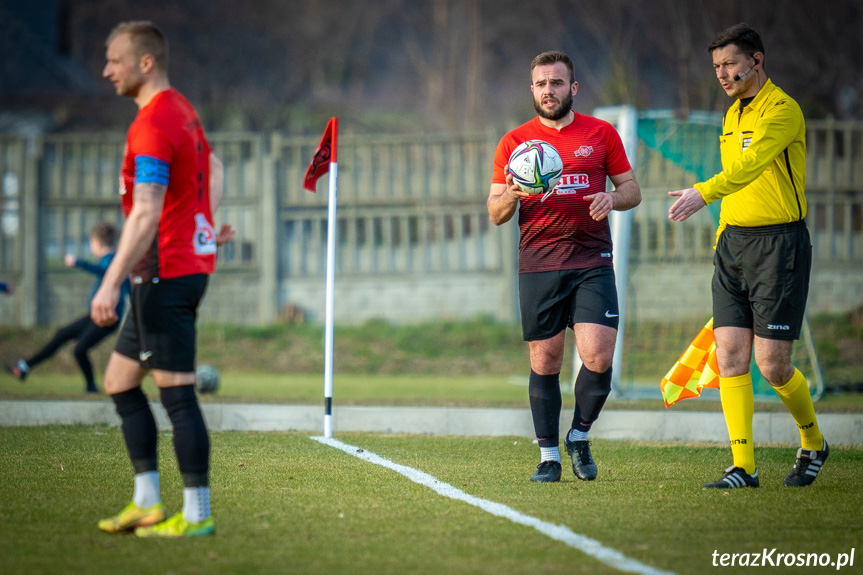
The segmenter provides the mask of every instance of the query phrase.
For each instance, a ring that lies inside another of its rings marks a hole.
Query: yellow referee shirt
[[[704,182],[694,184],[707,204],[722,198],[719,232],[727,225],[750,227],[786,223],[804,219],[807,209],[805,195],[805,164],[806,158],[805,125],[801,109],[796,102],[768,80],[749,104],[741,109],[739,100],[725,113],[720,141],[722,172]]]

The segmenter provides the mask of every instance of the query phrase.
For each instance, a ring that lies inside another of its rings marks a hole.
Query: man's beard
[[[137,97],[140,90],[141,84],[140,82],[132,83],[127,80],[126,82],[121,82],[117,87],[116,91],[119,96],[134,98]]]
[[[542,98],[538,101],[534,97],[534,106],[537,113],[544,118],[553,121],[557,121],[566,117],[571,110],[573,98],[571,92],[568,92],[564,99],[560,102],[560,106],[556,109],[550,111],[543,108],[541,104]]]
[[[734,84],[734,90],[729,95],[730,97],[735,98],[739,98],[748,91],[756,80],[754,76],[750,79],[746,78],[742,84],[737,80]]]

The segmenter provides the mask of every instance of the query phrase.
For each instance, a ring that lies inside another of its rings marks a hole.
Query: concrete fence
[[[489,223],[485,206],[498,134],[460,134],[444,136],[343,136],[340,140],[336,320],[353,323],[376,317],[396,322],[488,315],[504,321],[517,320],[516,279],[517,231],[514,221],[498,228]],[[326,232],[326,181],[319,182],[320,194],[302,190],[302,176],[319,138],[288,138],[279,134],[212,133],[209,139],[225,166],[225,197],[216,222],[229,222],[238,230],[235,240],[220,250],[219,267],[201,311],[203,321],[260,324],[286,319],[322,320]],[[118,181],[124,137],[121,133],[47,135],[29,139],[0,133],[0,279],[19,288],[14,296],[0,298],[0,324],[25,326],[58,324],[82,313],[92,278],[62,266],[65,252],[88,258],[88,230],[101,220],[122,223],[118,195]],[[700,175],[677,149],[685,150],[704,169],[718,169],[717,130],[709,126],[669,147],[667,139],[687,131],[668,123],[659,139],[656,128],[639,143],[637,173],[645,199],[634,214],[629,277],[630,318],[664,321],[709,315],[714,221],[706,209],[682,225],[667,221],[668,190],[691,186]],[[863,294],[863,124],[821,121],[808,123],[808,220],[816,252],[809,307],[812,312],[842,312],[862,304]]]

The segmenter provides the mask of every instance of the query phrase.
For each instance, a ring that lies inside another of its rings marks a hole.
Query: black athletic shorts
[[[712,282],[714,327],[739,327],[752,329],[758,337],[777,340],[798,340],[801,331],[808,294],[812,254],[812,248],[809,233],[804,221],[794,223],[754,227],[727,226],[719,236],[714,257],[715,270]]]
[[[618,301],[613,266],[599,266],[591,268],[551,271],[519,274],[519,292],[524,341],[535,341],[548,339],[577,323],[591,323],[603,325],[617,329],[619,320]]]
[[[131,303],[129,312],[119,334],[115,347],[116,352],[139,362],[142,368],[163,370],[173,372],[195,372],[196,330],[195,326],[198,306],[205,292],[208,278],[205,273],[176,278],[155,280],[133,285],[130,296]]]

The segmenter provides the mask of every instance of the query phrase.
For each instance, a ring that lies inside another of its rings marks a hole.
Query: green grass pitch
[[[334,380],[334,405],[448,406],[528,408],[528,376],[485,375],[481,376],[450,376],[433,374],[401,375],[336,374]],[[219,393],[200,396],[204,402],[255,402],[289,404],[323,404],[323,378],[322,374],[288,374],[239,371],[222,371]],[[83,378],[75,371],[60,373],[35,370],[23,384],[7,373],[0,371],[0,400],[29,399],[82,399],[107,401],[106,395],[89,396],[83,393]],[[817,412],[863,412],[863,394],[827,395],[814,405]],[[605,409],[664,409],[657,380],[654,399],[618,399],[611,397]],[[680,401],[670,409],[676,411],[721,411],[719,401],[700,398]],[[756,411],[787,411],[778,398],[771,401],[756,401]],[[561,388],[566,409],[571,409],[573,398],[571,382],[562,380]],[[151,399],[158,400],[158,392],[149,378],[144,381],[144,390]],[[101,383],[102,373],[96,378]]]
[[[301,433],[212,433],[212,489],[217,535],[199,540],[163,541],[100,533],[95,521],[120,509],[132,495],[132,474],[119,429],[105,426],[54,426],[35,428],[0,428],[0,540],[3,570],[6,575],[44,573],[226,574],[287,573],[490,573],[613,573],[617,571],[532,529],[490,515],[475,507],[445,498],[397,474],[318,443]],[[538,460],[537,447],[523,438],[471,438],[340,433],[338,439],[431,474],[472,495],[502,503],[522,513],[565,526],[652,567],[683,574],[711,572],[714,553],[754,553],[775,547],[779,553],[848,553],[856,547],[855,573],[863,561],[863,449],[834,449],[820,479],[810,488],[791,490],[780,485],[795,455],[793,448],[757,447],[762,487],[756,490],[701,491],[700,484],[717,478],[729,457],[727,447],[596,441],[593,448],[600,475],[593,483],[578,482],[567,469],[559,484],[537,485],[527,481]],[[163,498],[170,514],[182,508],[182,488],[168,432],[160,435]],[[789,572],[820,572],[809,568],[792,568]]]

